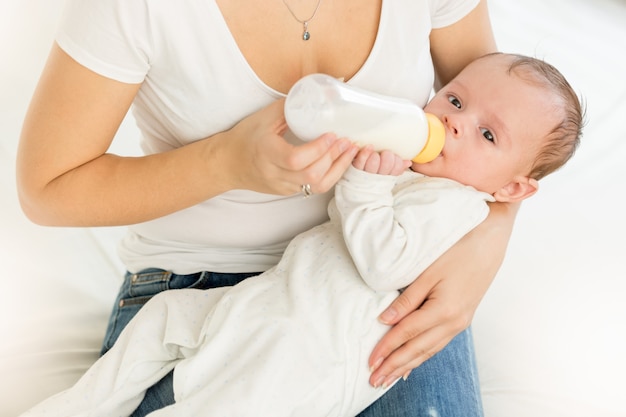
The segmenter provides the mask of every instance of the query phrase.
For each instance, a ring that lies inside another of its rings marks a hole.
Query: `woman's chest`
[[[309,40],[302,39],[304,25],[295,19],[282,0],[268,2],[256,0],[187,0],[178,7],[154,11],[153,33],[158,33],[150,56],[151,68],[136,103],[136,115],[149,135],[159,137],[159,142],[176,147],[230,128],[244,117],[284,95],[302,75],[315,72],[327,73],[346,80],[352,85],[382,94],[408,98],[421,105],[426,104],[432,89],[434,75],[429,45],[430,13],[427,0],[375,0],[360,8],[357,0],[336,1],[320,0],[319,12],[308,22]],[[292,8],[293,13],[301,20],[309,17],[303,10]],[[317,5],[316,0],[307,0],[309,8]]]
[[[275,0],[270,2],[263,0],[216,0],[217,4],[237,46],[251,68],[264,83],[279,92],[284,93],[300,78],[309,73],[322,72],[347,80],[353,77],[368,59],[376,40],[381,14],[382,0],[363,1],[359,0]]]

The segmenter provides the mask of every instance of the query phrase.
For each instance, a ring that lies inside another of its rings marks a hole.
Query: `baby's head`
[[[574,153],[579,143],[583,124],[583,108],[576,94],[561,73],[551,65],[537,59],[518,55],[497,53],[484,56],[471,63],[454,79],[437,93],[425,108],[427,112],[432,113],[442,120],[446,131],[446,142],[440,156],[427,164],[413,164],[412,169],[425,175],[447,177],[489,193],[499,201],[519,201],[530,196],[536,192],[539,180],[564,165]]]

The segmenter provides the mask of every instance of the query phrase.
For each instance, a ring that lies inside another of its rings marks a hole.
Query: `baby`
[[[354,416],[386,392],[369,384],[368,358],[376,342],[390,329],[376,318],[406,286],[446,250],[488,215],[488,201],[519,202],[537,192],[539,180],[560,167],[572,156],[580,140],[583,113],[580,102],[563,76],[553,66],[532,58],[507,54],[491,54],[474,61],[434,96],[424,110],[439,116],[446,129],[446,143],[439,157],[426,164],[413,163],[410,170],[398,169],[397,157],[389,152],[376,153],[367,147],[361,150],[335,189],[335,197],[329,206],[330,221],[297,236],[288,246],[279,264],[258,277],[247,279],[232,288],[167,291],[151,299],[126,328],[112,349],[96,362],[75,386],[39,404],[23,416],[129,416],[141,401],[144,391],[173,369],[176,404],[157,411],[150,416]]]

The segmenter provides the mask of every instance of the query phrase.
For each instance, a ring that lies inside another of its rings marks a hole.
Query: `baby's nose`
[[[461,137],[461,124],[459,120],[455,117],[449,115],[445,115],[442,117],[442,121],[444,125],[449,130],[453,137],[457,138]]]

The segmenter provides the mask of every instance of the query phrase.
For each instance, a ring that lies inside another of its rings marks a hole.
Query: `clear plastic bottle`
[[[302,78],[292,87],[287,96],[285,104],[285,115],[288,126],[297,137],[304,141],[310,141],[327,132],[333,132],[339,137],[347,137],[355,143],[362,146],[369,144],[377,151],[390,150],[402,157],[420,163],[426,163],[436,158],[443,148],[445,137],[445,130],[442,123],[436,116],[426,113],[416,104],[406,99],[384,96],[351,86],[325,74],[312,74]]]

